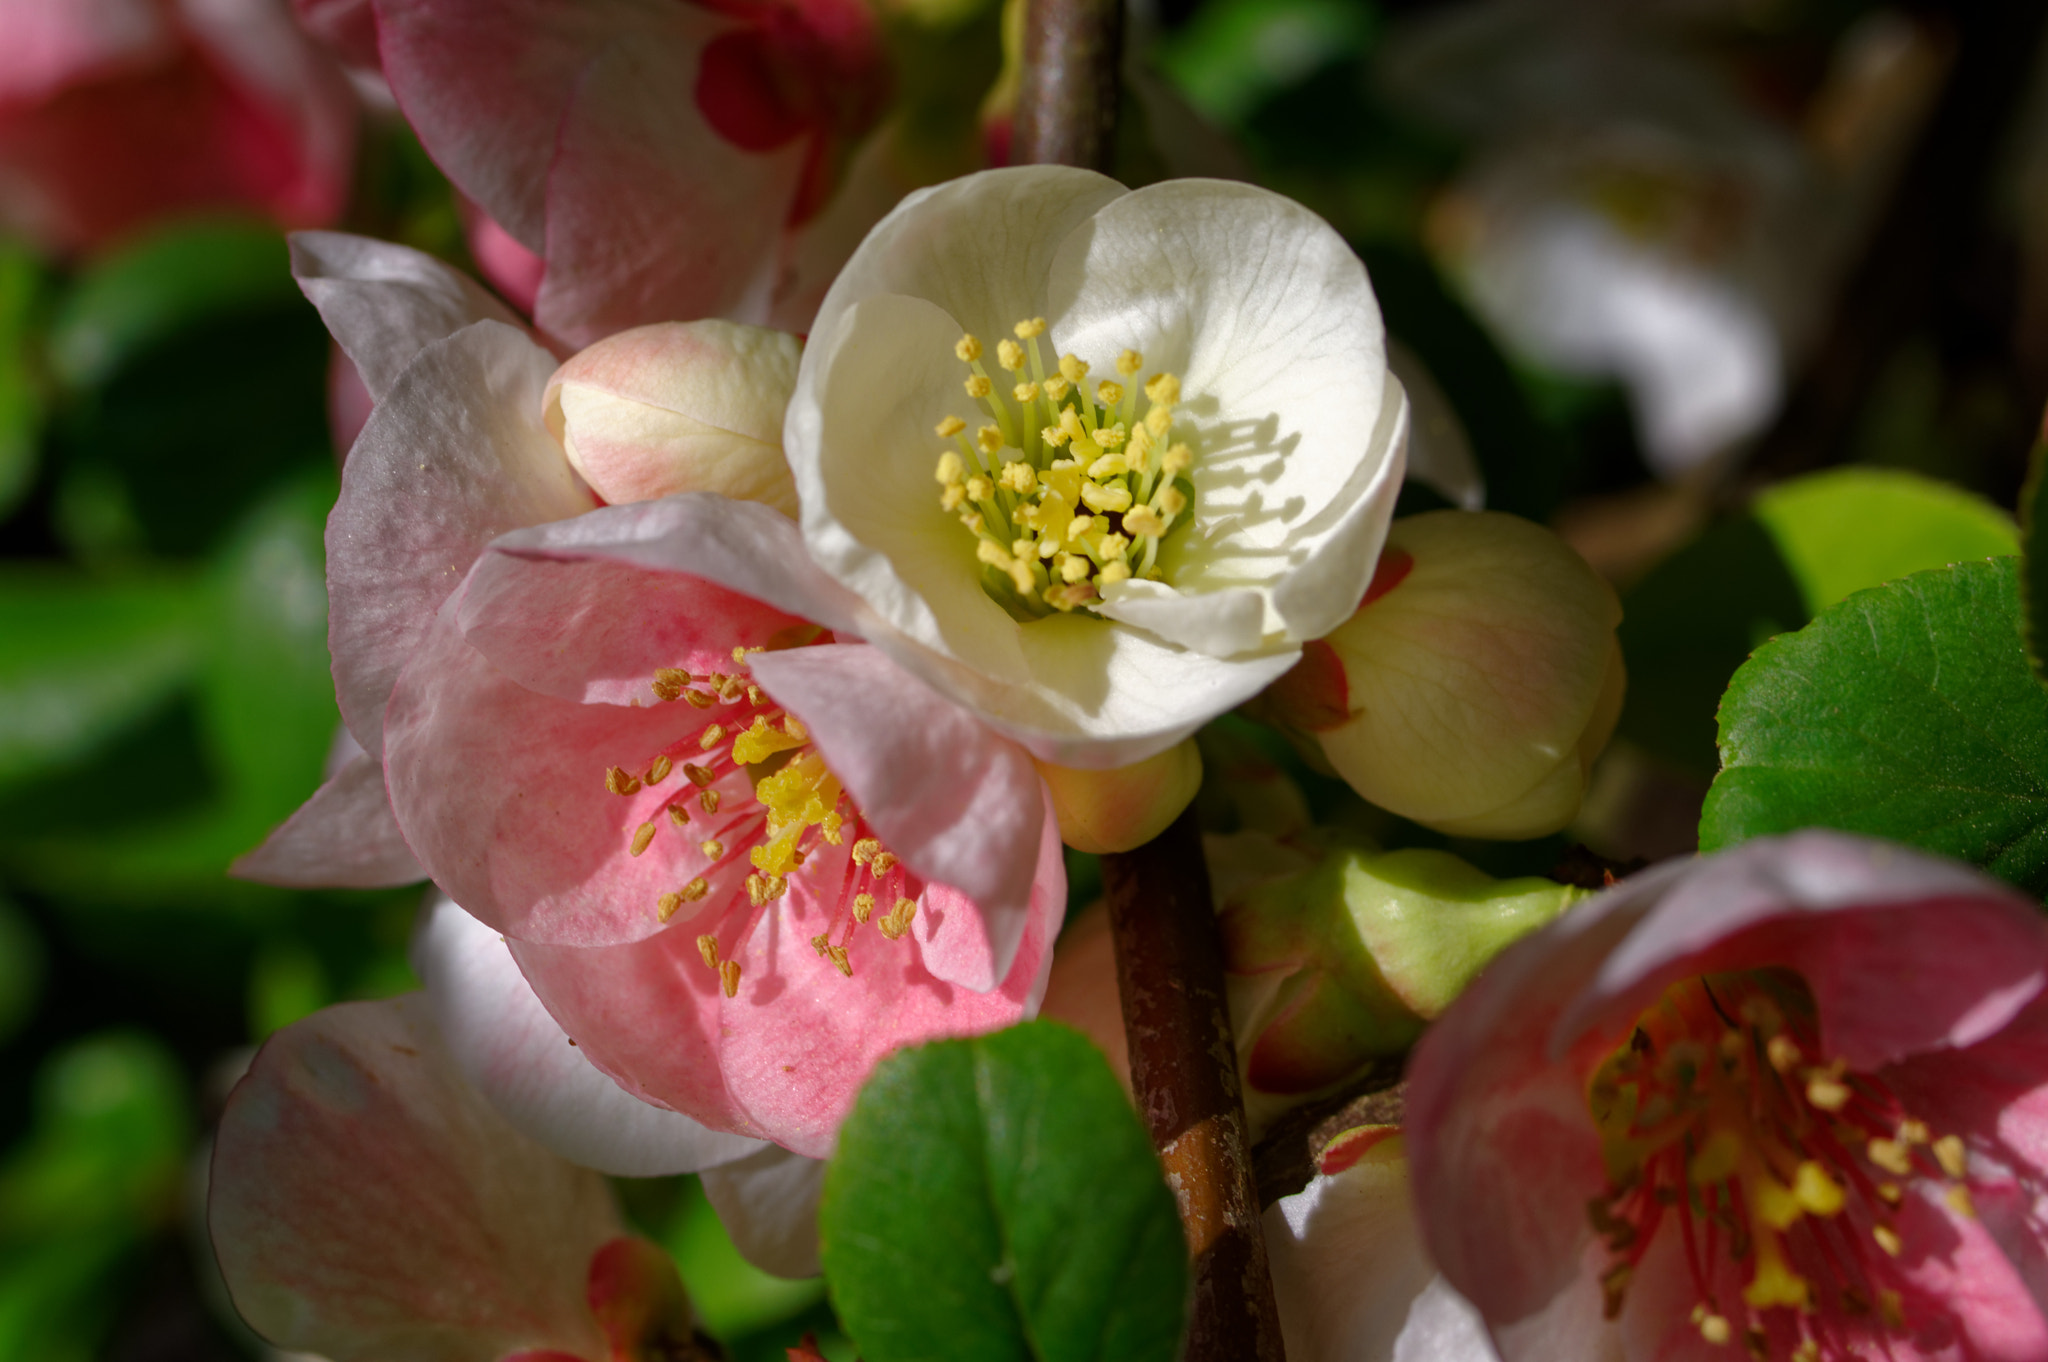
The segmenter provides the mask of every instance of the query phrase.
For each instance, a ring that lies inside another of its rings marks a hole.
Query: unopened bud
[[[679,492],[701,491],[760,502],[795,516],[795,490],[782,449],[782,422],[794,385],[800,347],[795,335],[716,319],[638,327],[609,337],[572,356],[551,378],[544,399],[543,418],[577,471],[600,497],[613,504],[654,499]]]
[[[1099,854],[1127,851],[1150,841],[1168,826],[1193,799],[1201,783],[1202,762],[1193,740],[1188,740],[1135,764],[1108,770],[1087,770],[1036,763],[1051,793],[1063,842],[1077,851]]]
[[[1567,544],[1541,526],[1503,514],[1447,511],[1395,521],[1376,577],[1357,613],[1326,638],[1306,647],[1303,661],[1261,697],[1265,717],[1314,743],[1337,773],[1373,804],[1448,834],[1527,839],[1562,829],[1578,812],[1588,772],[1619,716],[1625,679],[1615,632],[1621,610],[1613,592]]]

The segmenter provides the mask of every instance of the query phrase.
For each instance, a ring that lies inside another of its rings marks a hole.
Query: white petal
[[[281,886],[373,888],[414,883],[427,877],[406,845],[390,806],[380,765],[370,757],[357,753],[260,846],[236,860],[229,872],[238,877]]]
[[[410,953],[447,1046],[464,1076],[514,1128],[573,1162],[616,1176],[644,1177],[699,1171],[764,1149],[763,1141],[709,1130],[686,1117],[630,1096],[583,1057],[536,997],[499,934],[438,894],[424,917]]]
[[[290,238],[292,271],[303,293],[315,305],[328,329],[356,367],[372,397],[381,402],[399,375],[424,347],[478,321],[493,320],[518,327],[518,317],[478,283],[425,253],[393,243],[336,232],[297,232]]]
[[[1409,398],[1411,410],[1407,458],[1407,476],[1428,486],[1460,509],[1476,511],[1485,506],[1485,482],[1467,433],[1452,404],[1419,356],[1397,337],[1389,337],[1388,366]]]
[[[804,1157],[771,1145],[748,1157],[702,1173],[703,1188],[735,1246],[749,1262],[769,1273],[792,1279],[819,1275],[817,1216],[826,1161]]]
[[[1349,615],[1366,586],[1399,488],[1401,423],[1386,410],[1403,402],[1397,385],[1387,385],[1383,328],[1365,271],[1354,252],[1322,219],[1282,195],[1226,181],[1177,180],[1150,186],[1106,206],[1061,246],[1047,285],[1053,339],[1099,368],[1126,347],[1142,351],[1148,370],[1178,374],[1183,395],[1173,430],[1195,450],[1193,526],[1166,542],[1161,557],[1169,580],[1186,595],[1243,586],[1271,593],[1267,628],[1295,644],[1319,636]],[[1290,575],[1316,576],[1317,586],[1285,591]]]
[[[957,889],[976,902],[980,920],[949,923],[953,931],[980,930],[986,934],[988,951],[971,953],[973,974],[961,978],[943,966],[950,954],[926,951],[926,964],[937,976],[984,993],[1006,977],[1022,937],[1047,826],[1047,793],[1026,752],[989,731],[972,714],[936,695],[871,646],[829,645],[760,654],[752,659],[753,673],[765,691],[804,719],[822,756],[888,846],[919,874]]]
[[[367,753],[381,753],[383,710],[399,673],[436,613],[487,543],[509,530],[578,515],[593,504],[541,422],[541,397],[556,361],[516,329],[485,320],[426,346],[371,415],[343,471],[342,488],[326,534],[330,605],[329,641],[342,716]]]
[[[1256,650],[1263,640],[1265,605],[1260,593],[1240,587],[1187,596],[1166,583],[1134,578],[1105,587],[1098,614],[1144,630],[1169,643],[1212,657],[1227,657]]]

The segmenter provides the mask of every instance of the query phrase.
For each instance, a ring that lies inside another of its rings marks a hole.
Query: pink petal
[[[1064,907],[1061,895],[1040,893],[1009,974],[998,989],[980,994],[943,982],[926,969],[915,935],[890,943],[870,929],[856,934],[849,947],[853,976],[844,978],[813,951],[809,937],[833,925],[838,904],[823,905],[805,887],[812,870],[829,883],[835,877],[816,855],[785,897],[759,916],[748,938],[722,953],[743,965],[737,997],[724,1000],[695,945],[696,924],[679,924],[640,943],[603,949],[571,949],[514,942],[514,954],[548,1009],[594,1061],[622,1083],[709,1125],[769,1138],[800,1155],[828,1156],[839,1124],[873,1065],[898,1046],[940,1036],[982,1033],[1031,1016],[1043,994],[1053,935]]]
[[[480,272],[506,299],[523,312],[530,314],[533,310],[547,264],[479,208],[465,199],[461,201],[467,244]]]
[[[614,1359],[653,1359],[687,1355],[697,1351],[692,1345],[692,1312],[673,1261],[665,1249],[644,1239],[623,1236],[601,1247],[591,1260],[588,1287],[588,1305],[605,1334]]]
[[[149,0],[15,0],[0,12],[0,107],[27,106],[48,98],[73,81],[91,79],[122,68],[135,69],[172,58],[179,44],[161,6]]]
[[[826,1163],[771,1146],[747,1158],[706,1171],[701,1178],[703,1189],[736,1247],[748,1261],[765,1271],[788,1279],[820,1275],[817,1217]]]
[[[237,877],[291,887],[337,887],[370,888],[409,884],[426,877],[406,845],[387,798],[382,770],[370,756],[358,754],[346,764],[260,846],[238,859],[229,869]]]
[[[521,973],[503,937],[439,895],[430,904],[410,954],[449,1052],[468,1083],[520,1132],[575,1163],[617,1176],[647,1177],[699,1171],[749,1154],[763,1147],[756,1141],[709,1130],[679,1114],[634,1098],[593,1066],[548,1014]]]
[[[227,1102],[215,1146],[208,1217],[223,1275],[241,1315],[275,1344],[352,1362],[401,1357],[431,1362],[469,1362],[527,1348],[556,1348],[587,1359],[605,1355],[586,1302],[587,1265],[597,1248],[620,1233],[609,1191],[598,1175],[569,1165],[516,1134],[464,1085],[446,1058],[418,996],[332,1007],[275,1034]]]
[[[326,534],[330,608],[329,643],[341,713],[358,742],[374,756],[382,751],[383,711],[402,667],[437,610],[487,543],[508,530],[576,515],[592,506],[559,448],[540,425],[540,397],[555,361],[513,328],[486,320],[423,348],[370,418],[343,471],[342,488]]]
[[[765,654],[753,660],[753,673],[765,691],[805,722],[821,754],[889,848],[921,875],[960,892],[969,922],[976,905],[988,955],[942,966],[927,956],[936,975],[984,991],[1006,975],[1049,853],[1057,868],[1057,831],[1043,784],[1028,754],[896,666],[882,652],[865,645],[830,645]]]
[[[300,232],[290,238],[293,276],[358,372],[372,399],[382,401],[406,367],[431,343],[445,339],[476,321],[491,320],[518,327],[518,317],[469,277],[422,252],[393,243],[336,232]]]

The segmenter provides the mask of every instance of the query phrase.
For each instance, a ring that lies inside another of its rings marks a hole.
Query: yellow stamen
[[[999,365],[1007,371],[1017,371],[1023,367],[1025,360],[1025,353],[1022,346],[1018,345],[1015,340],[1004,339],[998,342],[997,357]]]
[[[720,804],[720,796],[718,791],[713,789],[705,789],[700,796],[700,806],[705,814],[717,813]]]
[[[728,998],[736,997],[739,983],[742,973],[741,967],[737,961],[725,960],[719,967],[724,996]]]
[[[645,784],[652,786],[660,783],[665,779],[672,769],[672,761],[666,754],[657,757],[650,766],[645,779]]]
[[[631,856],[637,857],[645,852],[653,840],[656,832],[656,824],[652,822],[644,822],[637,828],[632,838],[629,850]]]
[[[1932,1141],[1931,1151],[1944,1172],[1950,1177],[1959,1179],[1965,1176],[1967,1169],[1965,1146],[1959,1137],[1951,1134]]]
[[[671,892],[660,895],[657,901],[657,921],[666,924],[679,910],[684,901],[680,893]]]
[[[707,859],[715,862],[723,857],[725,849],[723,843],[715,839],[710,839],[700,843],[700,851]]]
[[[1880,1224],[1874,1227],[1872,1232],[1874,1240],[1887,1255],[1894,1257],[1899,1256],[1903,1248],[1903,1241],[1897,1232],[1889,1226]]]
[[[982,353],[982,347],[980,341],[970,333],[962,336],[955,346],[955,354],[961,361],[971,363],[979,359]]]
[[[969,397],[978,400],[987,398],[993,393],[993,382],[988,376],[978,374],[969,376],[964,382],[964,389]]]
[[[1143,367],[1143,358],[1141,353],[1132,349],[1126,349],[1120,353],[1115,363],[1116,370],[1127,378],[1135,376]]]
[[[621,767],[615,766],[608,770],[606,777],[606,787],[613,794],[627,796],[637,793],[641,787],[641,782]]]
[[[696,944],[707,967],[715,971],[720,968],[720,955],[716,935],[705,934],[696,937]]]

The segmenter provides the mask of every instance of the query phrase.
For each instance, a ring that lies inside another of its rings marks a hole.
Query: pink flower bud
[[[1557,831],[1577,815],[1589,767],[1618,719],[1626,676],[1614,634],[1621,610],[1612,589],[1555,534],[1505,514],[1448,511],[1395,521],[1376,576],[1357,613],[1327,637],[1305,647],[1303,661],[1265,693],[1265,712],[1282,726],[1312,736],[1330,765],[1366,800],[1447,834],[1522,839]]]
[[[697,490],[763,503],[794,517],[797,499],[780,444],[783,418],[794,383],[800,345],[791,334],[718,320],[645,326],[616,334],[577,353],[554,374],[545,393],[545,419],[577,471],[600,497],[614,505]]]
[[[1191,738],[1138,763],[1109,770],[1084,770],[1037,762],[1038,769],[1050,790],[1063,842],[1078,851],[1098,854],[1127,851],[1154,839],[1194,798],[1202,779],[1202,760]]]

